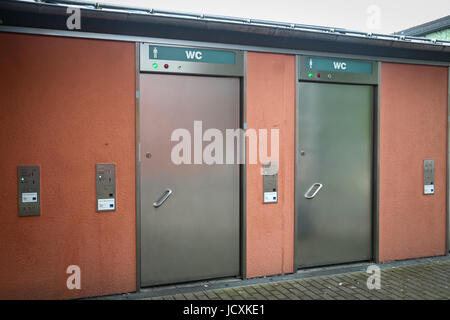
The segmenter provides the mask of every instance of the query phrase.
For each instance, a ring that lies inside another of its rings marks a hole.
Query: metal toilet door
[[[240,217],[239,212],[239,164],[194,164],[196,151],[201,150],[202,134],[194,131],[194,121],[201,121],[203,133],[212,128],[219,129],[225,140],[225,129],[239,129],[240,80],[236,78],[157,74],[140,74],[140,165],[141,239],[140,243],[141,261],[141,286],[175,283],[227,276],[236,276],[240,273],[239,262]],[[186,156],[172,148],[182,141],[179,134],[187,131],[189,138],[188,157],[192,164],[175,164],[170,156],[172,152]],[[203,142],[204,148],[211,142]]]
[[[372,155],[372,121],[373,87],[366,85],[355,85],[301,82],[298,87],[298,106],[296,172],[296,223],[295,262],[297,267],[317,266],[367,260],[372,259],[372,213],[371,206],[372,200],[371,181]]]

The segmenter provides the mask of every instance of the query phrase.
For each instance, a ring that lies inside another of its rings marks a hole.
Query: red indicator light
[[[317,77],[320,78],[320,73],[319,74],[318,72]]]
[[[167,64],[165,64],[164,67],[166,69],[170,66]]]

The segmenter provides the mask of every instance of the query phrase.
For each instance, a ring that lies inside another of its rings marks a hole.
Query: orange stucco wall
[[[294,143],[295,135],[295,57],[288,55],[249,52],[247,58],[247,127],[255,129],[279,129],[279,168],[278,185],[279,199],[277,204],[262,204],[262,183],[263,179],[260,172],[261,164],[248,164],[248,153],[247,156],[247,189],[246,193],[247,213],[247,243],[246,247],[247,259],[247,277],[252,277],[293,272],[294,245],[294,171],[295,147]]]
[[[379,261],[386,261],[440,255],[445,254],[446,231],[446,164],[447,106],[448,70],[444,67],[386,63],[382,63],[381,70],[380,101],[380,184],[379,207]],[[435,195],[423,195],[423,161],[427,158],[435,159]]]
[[[0,169],[0,299],[43,298],[71,298],[134,291],[136,278],[135,235],[135,122],[134,101],[135,83],[134,44],[128,43],[0,33],[0,149],[2,153]],[[41,217],[18,217],[17,200],[17,165],[41,165]],[[117,212],[96,213],[95,184],[95,163],[117,163]],[[68,290],[66,286],[68,265],[78,265],[81,269],[81,290]]]

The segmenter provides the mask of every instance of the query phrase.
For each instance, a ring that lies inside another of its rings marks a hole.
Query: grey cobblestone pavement
[[[450,299],[450,261],[438,261],[405,266],[401,266],[381,269],[381,288],[369,290],[366,283],[370,275],[364,271],[343,273],[335,275],[328,275],[249,285],[187,293],[181,293],[143,299],[186,300],[277,300],[281,299],[288,300],[381,300],[411,300]]]

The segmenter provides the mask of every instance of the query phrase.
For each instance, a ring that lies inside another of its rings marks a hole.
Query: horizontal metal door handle
[[[168,198],[172,193],[172,190],[168,188],[168,189],[165,190],[159,199],[155,202],[153,204],[154,207],[157,208],[163,204]]]
[[[308,190],[304,195],[304,196],[306,199],[310,199],[314,198],[319,191],[323,186],[321,183],[314,183]]]

